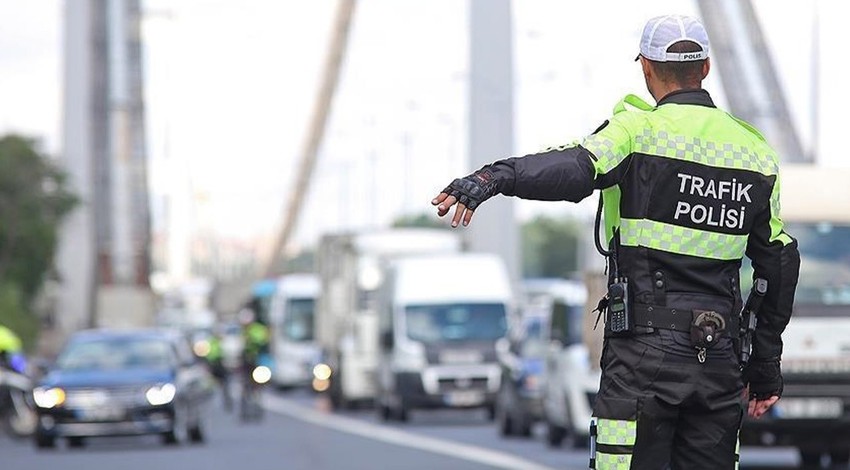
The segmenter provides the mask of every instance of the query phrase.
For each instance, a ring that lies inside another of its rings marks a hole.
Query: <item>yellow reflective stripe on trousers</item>
[[[593,468],[599,470],[627,470],[631,467],[632,453],[611,453],[614,448],[608,447],[604,448],[609,452],[602,451],[598,446],[614,446],[630,448],[635,444],[637,432],[637,421],[599,418],[596,422],[595,433],[595,446],[596,450],[593,461]]]
[[[616,420],[600,418],[597,422],[597,436],[596,440],[597,444],[610,445],[634,445],[636,438],[636,429],[637,425],[636,421]]]
[[[631,465],[632,456],[629,454],[610,454],[596,451],[595,470],[629,470]]]
[[[640,246],[684,255],[723,260],[733,260],[742,258],[745,253],[747,241],[747,235],[731,235],[688,228],[645,219],[627,219],[623,218],[620,222],[620,233],[622,246]]]

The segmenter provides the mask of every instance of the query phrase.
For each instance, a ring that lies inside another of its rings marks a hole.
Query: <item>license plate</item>
[[[79,411],[79,416],[83,419],[91,421],[105,421],[122,419],[125,415],[125,409],[118,407],[99,407],[93,408],[83,409]]]
[[[456,392],[448,393],[445,398],[446,402],[449,406],[471,406],[483,403],[484,399],[483,393],[476,391],[458,391]]]
[[[776,418],[785,419],[833,418],[841,417],[843,410],[843,403],[841,399],[837,398],[782,398],[773,406],[773,414]]]

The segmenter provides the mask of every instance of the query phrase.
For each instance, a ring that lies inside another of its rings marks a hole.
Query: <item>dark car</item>
[[[82,446],[86,437],[153,434],[160,435],[164,443],[174,444],[185,441],[200,442],[204,439],[203,421],[206,404],[213,391],[212,380],[206,368],[193,353],[186,337],[179,333],[166,330],[90,330],[73,334],[53,364],[32,392],[38,415],[38,423],[34,438],[38,448],[54,447],[57,438],[67,438],[70,446]]]
[[[501,370],[501,380],[499,393],[496,402],[496,416],[501,436],[531,436],[533,424],[541,419],[543,386],[541,382],[543,377],[546,346],[543,332],[545,320],[545,316],[527,313],[523,318],[516,331],[511,331],[508,336],[501,340],[498,347]]]

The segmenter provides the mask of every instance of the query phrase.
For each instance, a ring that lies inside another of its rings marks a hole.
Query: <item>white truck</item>
[[[313,378],[313,369],[320,361],[319,347],[315,339],[315,313],[316,301],[320,292],[320,284],[318,276],[312,273],[285,274],[277,279],[277,284],[271,299],[269,312],[270,334],[270,351],[275,365],[271,381],[279,388],[284,389],[309,385]]]
[[[781,399],[767,415],[758,420],[745,419],[740,436],[742,445],[798,447],[803,465],[819,467],[823,456],[828,455],[834,468],[847,464],[850,459],[850,185],[850,169],[827,169],[810,166],[783,165],[781,172],[781,192],[782,216],[788,233],[798,240],[801,257],[800,277],[791,321],[783,334],[784,346],[782,360],[784,391]],[[742,275],[742,285],[751,282],[749,272]]]
[[[379,297],[379,313],[381,357],[379,367],[377,407],[380,418],[407,421],[410,410],[422,408],[486,408],[491,419],[494,415],[495,400],[500,385],[501,371],[496,354],[496,342],[506,335],[509,316],[513,313],[515,304],[509,275],[502,259],[494,254],[460,253],[451,255],[404,257],[396,260],[389,265]]]
[[[330,370],[327,392],[334,407],[346,407],[360,403],[371,403],[375,397],[379,349],[376,295],[381,285],[384,265],[395,257],[418,254],[460,252],[462,240],[454,233],[444,229],[400,228],[324,235],[318,247],[317,260],[321,291],[317,305],[316,337],[322,351],[324,366],[316,370]]]

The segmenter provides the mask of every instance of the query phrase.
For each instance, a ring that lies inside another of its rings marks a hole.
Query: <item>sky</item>
[[[162,229],[166,194],[182,194],[182,204],[172,204],[195,229],[224,238],[251,239],[271,236],[278,229],[295,171],[314,98],[336,3],[330,0],[299,1],[257,0],[143,0],[143,32],[150,184],[155,228]],[[340,85],[307,200],[295,236],[295,243],[309,245],[325,230],[384,225],[402,214],[432,212],[428,201],[453,178],[471,171],[465,158],[468,59],[467,2],[456,0],[359,0]],[[600,0],[590,1],[526,0],[514,1],[515,154],[531,153],[553,144],[571,142],[598,127],[621,97],[632,92],[650,100],[634,58],[642,25],[650,17],[666,13],[698,14],[696,2],[677,0]],[[850,104],[840,82],[843,53],[840,49],[848,3],[836,0],[754,0],[803,146],[818,149],[820,165],[850,167],[850,159],[843,157],[839,114]],[[74,0],[0,1],[0,133],[19,132],[40,139],[47,153],[61,155],[62,12]],[[537,214],[568,214],[577,211],[567,203],[518,202],[515,209],[522,220]],[[818,13],[821,58],[842,57],[837,61],[822,60],[819,75],[812,75],[813,12]],[[704,84],[722,107],[726,104],[717,72]],[[595,201],[577,209],[586,216]]]

